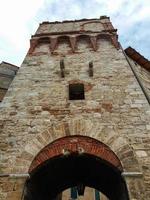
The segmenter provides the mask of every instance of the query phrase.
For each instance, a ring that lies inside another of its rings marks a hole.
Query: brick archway
[[[101,142],[95,139],[85,136],[77,135],[73,135],[75,136],[68,136],[61,138],[60,138],[49,144],[40,151],[36,156],[32,162],[29,169],[29,173],[33,172],[35,169],[39,167],[45,162],[51,158],[53,158],[59,156],[68,155],[72,153],[85,154],[83,153],[95,156],[107,162],[111,165],[116,168],[120,171],[123,171],[123,169],[120,161],[116,155],[108,146]]]
[[[111,200],[129,200],[128,195],[126,184],[121,174],[123,170],[121,163],[117,156],[108,146],[101,142],[88,136],[75,135],[73,136],[68,136],[60,138],[56,140],[49,144],[40,151],[35,157],[31,164],[29,169],[30,177],[26,183],[26,192],[24,200],[31,200],[36,199],[40,200],[45,199],[45,200],[58,198],[56,197],[67,189],[75,186],[88,187],[95,188],[101,192]]]

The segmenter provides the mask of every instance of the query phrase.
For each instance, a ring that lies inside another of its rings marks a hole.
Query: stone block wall
[[[27,55],[18,73],[1,105],[0,124],[0,174],[21,174],[28,173],[29,168],[33,159],[39,151],[51,142],[61,137],[68,135],[83,135],[92,137],[108,145],[116,154],[119,158],[123,166],[125,172],[135,172],[141,175],[126,177],[129,192],[131,200],[148,200],[150,196],[150,130],[150,107],[125,58],[121,50],[116,48],[110,39],[104,38],[98,38],[96,44],[97,48],[96,52],[87,38],[81,38],[77,41],[75,53],[66,39],[61,40],[52,51],[48,43],[43,43],[36,45],[32,52]],[[85,100],[69,100],[69,92],[68,88],[70,83],[83,83],[85,88]],[[9,199],[9,195],[14,195],[13,200],[17,200],[21,197],[15,196],[15,192],[20,195],[20,190],[14,189],[14,183],[11,179],[5,178],[0,178],[0,184],[3,185],[3,181],[11,185],[7,190],[5,186],[1,187],[1,200]],[[69,23],[56,23],[53,32],[68,31],[72,30],[72,26],[77,27],[84,22]],[[51,24],[43,23],[38,30],[37,34],[47,33]],[[65,71],[65,77],[61,78],[60,65],[60,59],[64,59]],[[97,29],[94,23],[90,23],[89,28],[83,31],[94,30],[92,34],[96,35]],[[93,61],[93,77],[89,77],[89,62]],[[56,26],[66,27],[62,30]],[[22,178],[22,184],[26,181]],[[53,33],[51,37],[54,37]]]

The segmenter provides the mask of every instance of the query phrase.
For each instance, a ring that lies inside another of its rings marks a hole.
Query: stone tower
[[[82,199],[139,200],[146,200],[150,199],[150,161],[149,157],[150,151],[150,118],[149,99],[139,80],[135,75],[134,70],[129,58],[124,53],[118,41],[117,32],[112,25],[108,17],[103,16],[98,19],[86,19],[73,21],[55,22],[43,22],[39,27],[36,33],[32,36],[29,50],[1,105],[0,124],[0,200],[19,200]],[[101,193],[105,195],[101,199]],[[71,197],[69,192],[71,189]]]

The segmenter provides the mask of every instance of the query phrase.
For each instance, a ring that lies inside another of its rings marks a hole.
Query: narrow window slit
[[[89,62],[89,76],[92,77],[93,75],[93,62],[91,62],[93,61]]]
[[[64,60],[60,60],[60,65],[61,77],[64,78],[65,76],[65,69]]]

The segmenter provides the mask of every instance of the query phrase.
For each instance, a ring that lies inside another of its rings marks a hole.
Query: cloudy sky
[[[29,47],[29,42],[30,38],[35,32],[37,28],[39,23],[43,21],[59,21],[72,19],[91,18],[98,18],[102,15],[110,16],[111,20],[113,24],[118,30],[119,36],[119,40],[124,48],[131,46],[141,53],[143,55],[150,60],[150,0],[1,0],[0,9],[0,62],[5,61],[20,66],[26,54]]]

